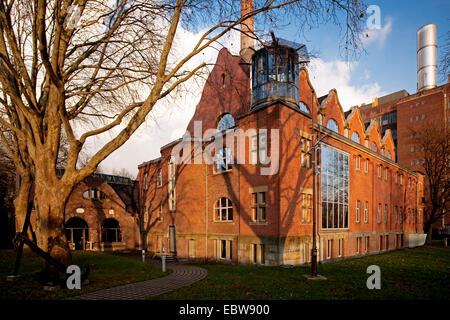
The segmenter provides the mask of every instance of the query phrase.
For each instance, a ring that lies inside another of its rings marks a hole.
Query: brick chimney
[[[241,24],[241,47],[240,54],[243,59],[248,63],[250,63],[253,52],[254,51],[249,48],[254,46],[254,39],[248,35],[252,35],[254,31],[254,18],[252,17],[245,20]],[[241,17],[253,11],[253,0],[241,0]]]

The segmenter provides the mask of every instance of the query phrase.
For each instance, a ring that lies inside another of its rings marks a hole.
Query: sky
[[[371,102],[373,98],[404,89],[411,94],[416,93],[417,81],[417,52],[416,35],[418,28],[433,22],[437,25],[438,62],[441,54],[440,46],[444,41],[450,26],[450,0],[411,1],[402,0],[390,1],[368,1],[367,5],[377,5],[380,9],[380,28],[367,31],[369,37],[364,39],[363,43],[365,51],[358,59],[347,61],[339,49],[340,30],[335,26],[330,24],[300,33],[296,32],[295,21],[276,31],[276,36],[289,40],[306,44],[309,51],[314,53],[315,57],[308,67],[311,81],[318,95],[326,95],[333,87],[337,90],[340,101],[345,111],[353,106]],[[113,173],[124,168],[133,175],[137,175],[137,166],[141,163],[159,157],[160,147],[182,136],[201,96],[202,81],[188,84],[193,88],[191,95],[181,97],[174,102],[158,105],[146,122],[121,148],[117,150],[101,163],[102,171],[106,173]],[[200,35],[201,31],[197,34],[182,30],[177,43],[177,53],[181,53],[189,48]],[[222,41],[233,54],[238,54],[239,34],[231,34]],[[115,133],[113,132],[91,140],[91,151],[98,148]],[[209,50],[200,58],[206,61],[214,62],[218,50]],[[438,77],[438,85],[447,82]]]

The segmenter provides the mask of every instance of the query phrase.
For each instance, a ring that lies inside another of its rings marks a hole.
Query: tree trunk
[[[28,204],[31,190],[32,182],[31,176],[25,173],[21,178],[19,190],[17,197],[14,200],[15,225],[16,232],[21,232],[24,224],[25,219],[27,212]]]
[[[69,246],[65,235],[64,220],[65,205],[70,194],[69,188],[61,186],[61,184],[52,179],[38,178],[35,180],[40,182],[36,184],[35,198],[36,196],[36,226],[38,237],[38,246],[43,250],[49,253],[52,258],[67,266],[72,264],[72,258]],[[55,271],[54,267],[46,263],[44,270],[49,271]]]
[[[432,232],[433,226],[432,228],[432,223],[428,223],[427,230],[428,228],[427,237],[427,244],[430,245],[432,244]]]

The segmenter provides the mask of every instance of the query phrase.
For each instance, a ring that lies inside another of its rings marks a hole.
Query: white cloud
[[[353,106],[371,102],[374,97],[384,95],[379,84],[375,82],[358,85],[351,85],[351,80],[354,75],[353,72],[359,63],[354,62],[348,63],[340,60],[332,61],[326,61],[316,58],[312,59],[308,69],[311,82],[316,91],[318,96],[326,95],[333,88],[337,90],[340,103],[345,111],[349,109]],[[366,69],[364,76],[367,80],[370,75]]]
[[[191,80],[186,87],[188,93],[179,97],[173,101],[161,101],[149,115],[147,120],[125,144],[106,159],[101,164],[105,171],[110,173],[115,169],[125,168],[133,174],[137,174],[137,167],[140,163],[154,159],[160,156],[160,147],[181,137],[194,113],[203,89],[204,80],[196,82]],[[366,69],[363,76],[366,84],[358,85],[350,85],[353,76],[353,70],[359,65],[355,62],[349,63],[340,60],[332,61],[324,61],[320,59],[313,59],[309,66],[310,79],[319,97],[326,94],[333,88],[337,89],[340,101],[345,111],[352,106],[364,103],[371,102],[374,97],[384,95],[378,83],[367,83],[371,75]],[[193,34],[183,30],[180,35],[176,50],[177,55],[186,53],[194,44],[201,34]],[[239,53],[239,34],[236,32],[223,39],[222,44],[228,48],[234,55]],[[192,66],[200,61],[215,62],[220,45],[215,49],[210,49],[195,59]],[[112,138],[112,134],[108,133],[92,140],[93,150],[99,148]]]
[[[370,44],[374,42],[378,43],[379,47],[384,47],[384,44],[387,37],[390,33],[392,29],[392,18],[388,16],[385,20],[385,23],[383,27],[379,29],[371,29],[365,30],[361,33],[360,37],[364,47],[366,47]]]

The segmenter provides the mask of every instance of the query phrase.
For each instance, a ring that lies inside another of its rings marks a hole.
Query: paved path
[[[164,277],[115,287],[68,298],[67,300],[140,300],[158,295],[186,286],[203,279],[207,276],[207,270],[196,266],[179,264],[177,263],[167,263],[167,269],[171,269],[173,272],[169,275]],[[148,259],[147,263],[160,267],[162,262]],[[132,257],[136,259],[140,257]]]

